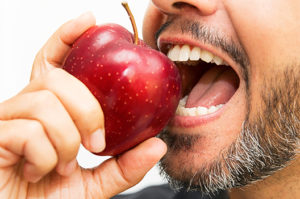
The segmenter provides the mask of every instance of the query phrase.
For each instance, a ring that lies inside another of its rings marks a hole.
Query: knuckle
[[[73,158],[77,153],[79,149],[81,141],[79,134],[76,132],[77,133],[73,133],[70,137],[70,134],[68,137],[65,133],[64,135],[61,139],[61,146],[63,146],[62,152],[64,156],[71,157]]]
[[[80,116],[76,122],[79,128],[80,132],[84,134],[88,134],[93,133],[94,130],[99,128],[102,127],[102,123],[104,123],[104,117],[103,112],[97,100],[96,99],[94,100],[89,100],[82,104],[82,106],[78,106],[78,111],[80,114]]]
[[[57,153],[49,153],[51,154],[47,154],[47,156],[44,155],[37,164],[37,167],[44,173],[46,173],[50,171],[54,168],[55,168],[58,162],[58,158],[56,154]]]
[[[40,80],[40,84],[41,84],[43,88],[48,89],[50,89],[54,87],[52,86],[57,86],[57,82],[62,79],[66,79],[66,71],[60,68],[54,68],[46,72]]]
[[[89,124],[91,123],[91,119],[96,121],[102,118],[102,112],[99,105],[97,103],[93,102],[89,102],[79,108],[81,109],[80,111],[82,114],[82,118],[84,122],[85,123]]]
[[[47,137],[45,133],[44,129],[42,125],[39,121],[33,120],[29,120],[31,121],[26,121],[26,126],[27,130],[26,137],[30,139],[33,138],[31,139],[40,140],[40,144],[36,143],[32,145],[35,149],[36,153],[36,159],[35,163],[41,172],[45,173],[53,169],[57,163],[58,159],[55,150],[50,143],[50,142],[46,141]],[[41,147],[41,144],[43,144],[43,148],[38,148]],[[47,153],[47,155],[44,154]]]
[[[44,130],[42,124],[40,122],[33,120],[30,121],[29,122],[28,120],[26,130],[30,133],[34,135],[31,135],[35,137],[39,134],[43,133]]]
[[[41,90],[39,93],[39,101],[45,101],[52,100],[57,97],[55,97],[55,96],[51,91],[47,90]]]
[[[55,69],[51,69],[47,74],[45,77],[44,82],[46,85],[50,85],[57,80],[57,79],[62,78],[66,75],[66,71],[62,70],[64,69],[58,68],[53,68]]]
[[[55,94],[48,90],[41,90],[41,92],[40,90],[35,98],[34,96],[35,104],[37,107],[38,108],[43,108],[43,110],[46,106],[48,108],[54,106],[52,105],[57,105],[59,100],[58,99]]]

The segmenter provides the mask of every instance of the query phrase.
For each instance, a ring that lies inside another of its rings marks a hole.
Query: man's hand
[[[129,188],[139,182],[143,177],[157,162],[166,153],[166,146],[161,140],[154,138],[148,140],[129,151],[118,157],[109,159],[93,170],[84,170],[78,167],[76,157],[81,143],[92,152],[100,152],[105,148],[104,123],[103,113],[100,105],[84,84],[68,73],[61,69],[62,64],[72,44],[82,33],[95,24],[95,19],[91,14],[87,13],[74,20],[69,21],[58,29],[39,52],[34,61],[30,84],[23,89],[18,95],[0,104],[0,198],[25,198],[29,197],[42,198],[109,198]]]

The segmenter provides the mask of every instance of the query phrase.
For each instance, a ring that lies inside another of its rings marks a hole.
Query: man
[[[100,106],[93,96],[83,84],[60,68],[71,44],[86,30],[96,23],[91,14],[86,14],[63,25],[49,40],[38,54],[35,60],[30,84],[16,96],[0,104],[0,158],[1,186],[0,198],[109,198],[136,184],[153,165],[162,157],[161,166],[172,187],[181,190],[199,191],[189,192],[170,193],[168,187],[153,188],[161,198],[192,198],[196,195],[237,198],[300,198],[300,184],[298,179],[300,163],[297,154],[299,146],[299,74],[300,28],[299,20],[300,3],[296,0],[225,0],[152,0],[145,17],[144,28],[144,40],[154,48],[160,49],[176,62],[182,73],[184,96],[172,121],[160,137],[168,144],[168,150],[166,154],[166,145],[158,138],[150,139],[119,157],[110,159],[93,170],[83,170],[78,167],[75,159],[80,143],[93,152],[100,152],[105,146],[103,116]],[[145,198],[143,191],[140,196]]]
[[[166,1],[162,0],[153,0],[145,18],[144,39],[154,47],[159,47],[173,58],[184,71],[187,79],[191,79],[196,70],[193,66],[188,66],[182,45],[187,44],[191,50],[196,46],[202,48],[202,60],[208,60],[205,50],[224,60],[231,67],[227,69],[208,69],[192,89],[186,88],[188,96],[185,108],[176,115],[167,133],[161,136],[169,145],[169,151],[161,162],[162,167],[170,177],[171,185],[199,190],[206,193],[213,193],[219,190],[231,189],[230,194],[231,198],[300,198],[298,174],[299,159],[297,155],[299,148],[299,118],[300,114],[299,93],[300,62],[298,54],[300,50],[298,37],[300,25],[297,21],[300,5],[299,1],[245,1],[231,0],[227,1],[207,0]],[[210,115],[193,114],[193,107],[217,105],[225,104],[221,109]],[[181,48],[179,55],[171,51],[175,44],[179,44]],[[188,117],[181,117],[182,114],[192,114],[192,118]],[[234,187],[249,185],[241,190]],[[208,65],[199,63],[197,67]],[[276,172],[272,177],[266,177]],[[190,59],[194,56],[191,51]],[[186,87],[193,83],[188,82]],[[154,37],[157,30],[156,39]]]

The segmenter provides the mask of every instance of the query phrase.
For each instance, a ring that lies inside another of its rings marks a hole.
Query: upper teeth
[[[223,59],[205,50],[201,49],[198,47],[191,47],[188,45],[184,45],[180,47],[179,45],[175,45],[174,47],[170,49],[167,55],[172,61],[188,61],[188,60],[192,61],[196,61],[201,60],[207,63],[214,63],[217,65],[227,65],[223,60]]]

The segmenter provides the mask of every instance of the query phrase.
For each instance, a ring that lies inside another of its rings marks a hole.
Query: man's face
[[[300,53],[300,1],[296,0],[185,0],[152,0],[146,13],[143,30],[145,41],[153,47],[159,49],[169,56],[177,65],[181,71],[183,82],[183,97],[187,96],[186,101],[182,100],[177,112],[167,129],[161,136],[169,145],[169,151],[161,163],[163,168],[173,179],[174,184],[191,188],[197,188],[207,193],[247,184],[270,174],[285,165],[287,161],[293,158],[299,143],[299,95],[300,61],[299,57]]]

